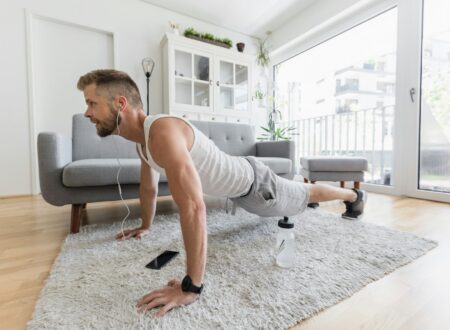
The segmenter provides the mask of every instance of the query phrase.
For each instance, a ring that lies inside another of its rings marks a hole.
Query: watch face
[[[191,278],[189,276],[185,276],[185,277],[182,282],[182,290],[185,291],[189,290],[189,289],[191,285]]]

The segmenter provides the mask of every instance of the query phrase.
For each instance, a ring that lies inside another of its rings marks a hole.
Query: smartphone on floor
[[[170,251],[166,250],[146,265],[147,268],[154,269],[160,269],[163,267],[171,260],[179,254],[179,252],[175,251]]]

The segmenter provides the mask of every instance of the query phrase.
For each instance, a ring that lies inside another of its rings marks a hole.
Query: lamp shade
[[[144,73],[145,73],[146,77],[150,77],[153,71],[155,64],[155,62],[150,58],[144,58],[142,61],[142,65]]]

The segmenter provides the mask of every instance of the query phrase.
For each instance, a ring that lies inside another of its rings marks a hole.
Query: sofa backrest
[[[193,125],[212,140],[221,150],[230,155],[237,156],[256,156],[256,142],[252,126],[246,124],[228,123],[205,121],[190,121]]]
[[[102,138],[97,135],[95,126],[82,114],[76,114],[73,116],[72,135],[73,151],[72,156],[73,160],[100,158],[139,158],[135,147],[135,143],[118,136],[110,136]],[[255,138],[251,125],[228,123],[197,121],[190,121],[194,126],[207,136],[222,150],[228,154],[238,156],[256,155],[256,149]]]
[[[139,158],[139,157],[136,151],[135,143],[118,136],[110,136],[102,138],[97,135],[95,125],[91,123],[89,119],[85,118],[83,114],[76,114],[73,116],[72,129],[72,159],[75,160],[86,159],[103,158]]]

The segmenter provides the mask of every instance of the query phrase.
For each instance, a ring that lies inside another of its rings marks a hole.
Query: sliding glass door
[[[405,123],[399,128],[401,136],[408,137],[408,141],[401,144],[404,151],[403,158],[399,159],[397,168],[404,168],[403,176],[404,188],[401,193],[409,196],[447,202],[450,202],[450,21],[447,16],[450,11],[450,2],[446,0],[401,0],[399,4],[399,12],[403,9],[405,57],[409,53],[411,58],[407,66],[402,69],[405,73],[403,89],[404,93],[400,101],[406,111],[401,115]]]
[[[424,0],[423,11],[423,28],[422,51],[421,82],[420,123],[420,136],[418,170],[418,189],[425,191],[450,193],[450,20],[448,16],[450,12],[450,2],[446,0]]]
[[[367,13],[358,12],[359,22],[353,15],[343,20],[341,28],[334,28],[335,33],[324,28],[322,37],[315,37],[298,46],[299,51],[291,50],[289,56],[278,55],[274,69],[275,92],[282,120],[286,126],[294,126],[299,134],[295,136],[298,157],[305,155],[334,155],[365,156],[369,162],[369,169],[366,175],[365,190],[450,202],[450,18],[450,0],[385,0],[367,8]],[[352,26],[346,21],[354,21]]]
[[[391,187],[397,174],[393,172],[393,133],[396,99],[397,25],[397,8],[393,7],[297,55],[282,62],[275,66],[276,99],[281,113],[282,124],[296,128],[299,134],[293,136],[297,147],[296,154],[298,158],[305,156],[361,156],[368,159],[369,167],[365,181],[375,185]]]

